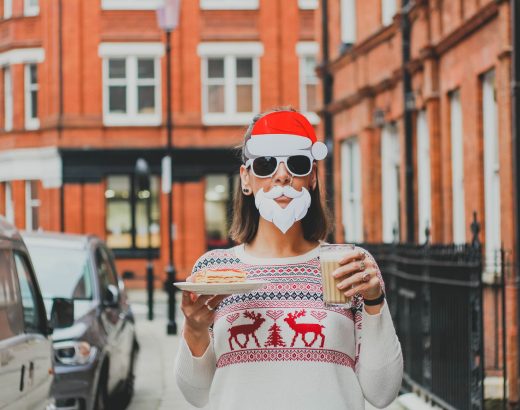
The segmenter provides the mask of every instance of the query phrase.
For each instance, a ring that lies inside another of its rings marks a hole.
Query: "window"
[[[199,45],[199,53],[202,57],[202,87],[203,121],[206,125],[233,125],[247,124],[253,114],[259,110],[260,93],[259,86],[259,70],[257,56],[263,52],[263,47],[258,43],[247,43],[203,43]]]
[[[296,47],[296,51],[300,61],[299,74],[300,109],[301,112],[306,114],[310,122],[316,124],[319,122],[319,118],[315,112],[317,108],[317,95],[318,79],[315,72],[316,66],[316,56],[318,53],[318,44],[314,42],[299,42]]]
[[[105,10],[155,10],[163,3],[159,0],[102,0],[102,9]]]
[[[7,19],[12,17],[12,0],[4,0],[4,6],[3,15],[4,19]]]
[[[350,138],[342,144],[341,155],[342,207],[342,218],[344,233],[345,242],[363,242],[363,224],[361,184],[361,158],[358,138]]]
[[[24,15],[27,16],[35,16],[39,14],[39,0],[24,0]]]
[[[39,128],[38,109],[38,72],[36,64],[26,64],[25,67],[25,129],[35,129]]]
[[[151,176],[150,190],[138,191],[136,180],[132,175],[113,175],[107,177],[107,188],[105,192],[106,204],[106,219],[107,241],[108,246],[115,249],[147,249],[150,243],[152,248],[160,248],[160,217],[158,197],[159,180],[157,176]],[[150,223],[148,223],[147,203],[150,198]]]
[[[382,158],[381,170],[382,176],[382,203],[383,241],[388,243],[396,241],[400,238],[400,153],[399,136],[395,125],[388,124],[383,127],[381,140]]]
[[[341,0],[341,10],[340,14],[341,22],[341,40],[343,44],[350,45],[355,43],[356,39],[356,0]]]
[[[113,268],[113,264],[107,251],[103,248],[97,248],[95,252],[95,261],[97,273],[99,277],[100,281],[100,286],[103,290],[107,289],[109,285],[114,285],[117,289],[118,285],[117,276],[115,271]]]
[[[393,18],[397,11],[397,0],[382,0],[382,23],[385,27],[393,23]]]
[[[31,231],[36,230],[40,227],[39,222],[39,209],[41,202],[38,195],[38,181],[33,180],[31,181],[26,181],[25,186],[25,201],[26,211],[25,209],[26,222],[25,229]]]
[[[13,201],[12,186],[11,182],[6,182],[5,185],[5,216],[6,218],[10,223],[14,224],[14,206]]]
[[[103,58],[103,102],[104,124],[108,126],[153,126],[161,124],[161,94],[159,57],[163,54],[163,45],[154,43],[146,44],[141,43],[135,44],[105,43],[100,46],[100,54]]]
[[[485,228],[486,271],[494,272],[495,267],[500,266],[501,230],[500,172],[499,143],[498,114],[498,108],[496,99],[495,76],[495,72],[492,71],[485,74],[482,79],[482,99],[483,103],[482,110],[484,146],[484,162]]]
[[[464,195],[464,179],[463,136],[463,122],[460,97],[460,91],[455,91],[449,94],[450,104],[450,113],[451,153],[452,179],[452,207],[453,229],[453,241],[457,244],[462,244],[466,242],[465,202]]]
[[[20,334],[24,332],[23,324],[22,309],[20,309],[18,289],[12,254],[10,250],[0,249],[0,334],[0,341],[7,339]]]
[[[30,333],[40,333],[41,331],[40,313],[39,304],[34,284],[34,280],[26,257],[17,252],[14,254],[15,260],[15,265],[18,277],[20,291],[23,309],[23,315],[25,328],[25,332]]]
[[[229,245],[228,232],[228,214],[231,198],[230,179],[228,175],[223,174],[219,175],[208,175],[206,178],[205,201],[205,215],[206,237],[207,245],[208,249],[212,249],[226,247]]]
[[[298,0],[298,4],[300,9],[307,10],[314,10],[318,8],[318,6],[319,0]]]
[[[10,131],[13,127],[13,99],[12,84],[11,69],[8,65],[4,69],[4,127],[5,131]]]
[[[431,227],[432,210],[431,209],[431,177],[429,129],[428,130],[427,114],[425,110],[418,112],[417,121],[417,176],[418,182],[417,186],[418,190],[418,237],[420,243],[424,243],[426,239],[425,231],[427,227]]]
[[[259,0],[200,0],[200,8],[203,10],[251,10],[258,9],[259,4]]]

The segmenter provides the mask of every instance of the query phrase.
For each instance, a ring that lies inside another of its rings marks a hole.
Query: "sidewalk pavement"
[[[153,321],[147,321],[146,291],[129,291],[129,296],[137,321],[137,335],[140,346],[139,356],[136,369],[135,394],[127,410],[191,410],[196,408],[185,401],[175,382],[173,370],[175,357],[180,339],[178,335],[170,336],[166,334],[167,318],[167,295],[161,291],[156,291],[154,296],[155,302],[155,317]],[[176,321],[180,329],[182,322],[182,313],[177,308]],[[385,409],[387,410],[402,410],[401,406],[396,403]],[[365,410],[375,410],[368,402]]]

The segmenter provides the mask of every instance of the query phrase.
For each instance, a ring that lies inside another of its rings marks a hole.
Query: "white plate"
[[[262,288],[270,282],[259,280],[245,280],[247,281],[236,283],[210,283],[212,284],[204,283],[182,282],[175,282],[174,285],[180,289],[193,292],[202,295],[222,295],[246,293]]]

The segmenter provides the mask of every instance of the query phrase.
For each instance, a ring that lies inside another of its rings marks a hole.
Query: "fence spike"
[[[473,235],[471,243],[473,247],[478,248],[480,248],[481,244],[479,239],[480,225],[480,224],[477,219],[477,212],[473,210],[473,221],[470,226]]]

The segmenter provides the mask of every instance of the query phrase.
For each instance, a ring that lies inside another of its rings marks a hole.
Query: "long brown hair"
[[[238,182],[234,193],[233,204],[232,222],[230,229],[230,235],[231,239],[239,243],[250,243],[256,235],[258,229],[260,216],[255,204],[255,200],[253,195],[243,195],[240,182]],[[305,217],[301,220],[302,224],[304,238],[309,241],[324,240],[331,231],[331,220],[330,213],[323,201],[320,191],[319,177],[314,190],[310,190],[311,200],[311,204]],[[245,155],[245,144],[251,137],[252,130],[256,122],[264,116],[270,113],[280,111],[297,111],[291,107],[281,107],[259,114],[254,117],[245,134],[243,142],[237,149],[243,164],[247,159]]]

